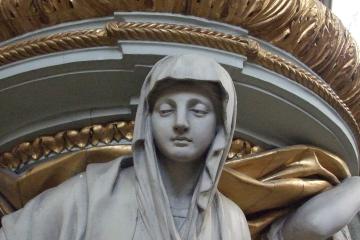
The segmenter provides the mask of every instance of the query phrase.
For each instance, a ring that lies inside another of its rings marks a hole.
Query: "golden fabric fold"
[[[337,184],[342,180],[351,175],[345,163],[341,159],[334,155],[318,148],[301,145],[297,145],[269,151],[237,160],[229,162],[225,165],[219,185],[219,190],[228,197],[240,206],[247,216],[251,232],[254,239],[258,237],[262,231],[275,220],[288,212],[294,207],[303,202],[310,197],[315,195]]]

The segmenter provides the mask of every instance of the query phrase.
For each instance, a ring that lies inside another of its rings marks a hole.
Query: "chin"
[[[200,157],[194,157],[198,155],[192,153],[188,151],[185,152],[180,152],[182,153],[177,152],[169,153],[167,157],[172,160],[181,163],[189,163],[197,161]]]

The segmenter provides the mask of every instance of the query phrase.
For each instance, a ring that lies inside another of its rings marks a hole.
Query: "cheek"
[[[158,117],[157,117],[153,115],[151,117],[151,128],[154,133],[155,133],[159,131],[160,130],[159,127],[160,129],[159,121]],[[156,134],[152,134],[154,135]]]
[[[169,138],[170,133],[171,123],[171,119],[161,117],[156,114],[153,114],[151,117],[151,123],[152,133],[155,141],[158,143],[161,141],[165,141],[164,140]]]
[[[199,144],[200,144],[202,148],[207,148],[212,142],[215,136],[217,127],[216,123],[216,119],[215,116],[210,116],[204,119],[198,119],[196,123],[194,125],[194,137],[198,143]]]

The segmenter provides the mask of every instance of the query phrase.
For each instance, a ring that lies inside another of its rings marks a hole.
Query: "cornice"
[[[189,26],[170,24],[118,22],[110,22],[104,28],[100,28],[85,30],[59,33],[6,46],[0,49],[0,66],[24,59],[50,53],[96,46],[103,46],[116,45],[118,40],[129,40],[150,41],[171,42],[196,45],[222,50],[246,56],[249,61],[259,65],[282,75],[298,83],[316,93],[338,112],[349,125],[360,143],[360,133],[359,126],[360,118],[355,119],[357,112],[356,108],[349,109],[346,104],[327,83],[300,67],[279,56],[272,53],[261,47],[257,41],[251,38],[217,32],[210,29]]]
[[[354,40],[336,16],[317,0],[274,0],[270,1],[256,0],[178,0],[120,1],[110,0],[106,1],[90,0],[50,0],[46,1],[36,0],[1,0],[0,5],[0,40],[5,40],[28,32],[66,22],[108,16],[117,11],[126,12],[140,11],[147,12],[164,12],[195,16],[242,27],[248,30],[250,34],[273,44],[292,54],[312,69],[326,81],[352,111],[355,118],[360,119],[360,64],[359,52]]]

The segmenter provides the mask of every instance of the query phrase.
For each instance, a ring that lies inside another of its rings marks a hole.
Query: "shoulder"
[[[110,176],[109,175],[114,177],[124,170],[132,167],[132,157],[130,156],[123,156],[109,162],[101,163],[93,163],[88,165],[86,169],[86,174],[87,178],[94,178]]]
[[[109,194],[121,185],[127,184],[127,182],[133,182],[134,178],[135,178],[134,169],[132,166],[132,156],[124,156],[109,162],[103,163],[89,164],[85,172],[88,190],[89,195],[96,194]]]
[[[124,161],[129,158],[120,158],[111,162],[98,164],[92,164],[87,167],[86,174],[88,197],[89,200],[87,210],[88,214],[87,231],[86,236],[91,236],[91,239],[108,239],[114,236],[111,235],[121,236],[127,239],[125,236],[130,236],[129,240],[133,233],[133,228],[128,226],[135,226],[137,217],[137,212],[138,208],[136,198],[136,181],[134,168],[128,165],[124,165]],[[117,223],[127,223],[125,224],[112,224]]]
[[[92,163],[88,165],[87,164],[86,172],[93,172],[101,173],[103,172],[114,168],[125,169],[133,166],[133,160],[132,156],[122,156],[108,162],[98,163]]]
[[[243,212],[240,207],[231,200],[221,193],[219,193],[219,196],[220,200],[222,203],[224,211],[232,217],[236,218],[245,218],[245,216]]]
[[[237,205],[231,200],[225,196],[223,194],[219,193],[219,201],[223,212],[224,220],[231,231],[232,240],[233,239],[251,239],[248,224],[245,215],[238,205]]]

